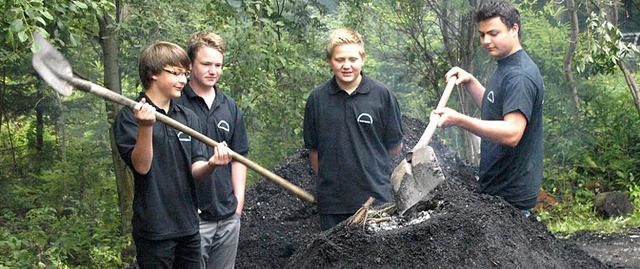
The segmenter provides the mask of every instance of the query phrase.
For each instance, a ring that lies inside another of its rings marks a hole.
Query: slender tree
[[[570,34],[569,47],[565,54],[563,61],[563,68],[566,81],[566,84],[570,90],[574,107],[575,107],[578,112],[580,108],[580,103],[576,83],[573,74],[573,69],[572,60],[577,48],[579,30],[578,13],[578,9],[575,3],[575,0],[566,0],[565,5],[569,19],[570,30]]]

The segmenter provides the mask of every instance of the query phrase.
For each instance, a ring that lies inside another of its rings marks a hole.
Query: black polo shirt
[[[392,170],[388,150],[402,142],[403,135],[400,110],[396,97],[385,85],[361,73],[362,79],[357,89],[350,95],[338,87],[335,77],[314,89],[307,100],[304,121],[304,135],[305,147],[318,151],[318,165],[317,200],[320,214],[351,214],[358,210],[370,196],[376,198],[376,205],[393,201],[390,179]]]
[[[189,108],[195,112],[200,120],[201,128],[206,136],[218,142],[225,141],[230,149],[243,156],[247,156],[249,150],[248,141],[243,114],[233,99],[221,91],[215,85],[216,96],[210,110],[203,98],[197,95],[187,83],[183,89],[181,97],[176,99],[177,103]],[[226,218],[234,214],[238,203],[233,191],[234,190],[231,177],[231,163],[225,166],[218,167],[208,180],[201,180],[196,182],[199,208],[202,212],[200,215],[204,220],[213,221]],[[208,157],[213,156],[215,150],[207,145]]]
[[[479,179],[477,186],[479,191],[493,195],[500,196],[513,205],[521,209],[530,209],[535,206],[543,175],[543,110],[544,88],[542,77],[536,65],[524,51],[521,50],[503,59],[498,61],[497,69],[491,77],[484,93],[482,104],[482,120],[503,120],[504,115],[516,111],[520,112],[527,118],[527,124],[519,144],[515,147],[510,147],[482,140],[481,145],[481,159],[479,169]]]
[[[150,170],[146,175],[138,174],[133,167],[131,157],[137,139],[138,123],[131,108],[123,107],[115,118],[113,129],[119,153],[125,162],[131,169],[134,175],[134,192],[132,226],[135,235],[152,240],[161,240],[195,234],[199,230],[197,212],[195,186],[191,171],[191,166],[195,161],[207,161],[204,144],[191,137],[156,120],[153,126],[153,157]],[[167,116],[198,131],[200,126],[197,116],[191,110],[175,104],[172,100]],[[161,113],[166,112],[154,105],[150,99],[146,98],[147,102],[153,106]],[[137,100],[147,96],[142,92]]]

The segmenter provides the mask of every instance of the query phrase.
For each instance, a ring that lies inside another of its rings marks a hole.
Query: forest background
[[[61,99],[36,73],[30,60],[38,48],[33,42],[33,32],[41,33],[69,59],[77,75],[134,99],[141,89],[137,72],[138,57],[144,45],[161,39],[186,46],[190,34],[204,29],[224,36],[227,49],[220,88],[234,98],[244,111],[251,147],[250,158],[270,170],[292,152],[303,147],[301,131],[306,98],[313,88],[333,75],[324,58],[324,46],[329,32],[336,27],[352,27],[365,37],[367,55],[365,72],[391,87],[399,99],[403,114],[426,121],[445,86],[444,73],[454,66],[461,66],[485,82],[495,65],[480,46],[472,11],[482,0],[431,0],[409,1],[375,0],[322,1],[306,0],[167,1],[123,0],[13,0],[0,3],[0,120],[0,268],[121,268],[132,261],[130,231],[132,176],[114,150],[110,127],[118,106],[82,92]],[[640,226],[640,134],[640,104],[638,50],[640,31],[640,0],[589,1],[581,0],[543,1],[516,1],[522,16],[523,46],[539,67],[545,80],[545,169],[542,190],[554,196],[560,203],[542,210],[538,216],[554,233],[570,233],[583,229],[610,231],[627,226]],[[628,195],[637,210],[629,217],[604,220],[597,218],[592,208],[594,194],[604,191],[621,191]],[[478,162],[477,140],[458,128],[439,130],[437,135],[454,151],[473,164]],[[480,115],[462,86],[457,88],[448,105],[470,115]],[[249,184],[260,179],[259,175],[250,172]]]

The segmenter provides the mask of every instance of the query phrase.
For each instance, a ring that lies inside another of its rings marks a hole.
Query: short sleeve
[[[401,143],[403,138],[403,134],[402,119],[399,104],[394,94],[389,90],[389,102],[387,112],[387,121],[386,128],[384,131],[384,142],[387,149],[391,149]]]
[[[207,147],[208,145],[201,141],[197,139],[193,138],[191,144],[191,162],[192,164],[198,161],[208,161],[207,152]],[[202,133],[202,128],[199,121],[198,117],[194,113],[189,110],[186,110],[191,113],[187,113],[188,121],[188,126],[197,132]]]
[[[133,112],[129,107],[123,107],[117,115],[114,121],[113,127],[114,135],[118,151],[121,157],[128,166],[132,167],[132,159],[131,161],[132,152],[135,146],[137,138],[138,125],[137,121],[134,117]]]
[[[529,122],[530,121],[534,104],[535,96],[537,92],[537,89],[534,83],[523,75],[519,75],[507,80],[505,87],[502,116],[515,111],[521,111]]]
[[[318,146],[318,139],[316,119],[315,112],[316,108],[315,107],[315,98],[312,93],[307,100],[305,107],[304,119],[303,126],[303,135],[305,148],[310,149],[316,150]]]
[[[248,156],[249,151],[248,138],[246,128],[242,111],[236,107],[235,111],[236,111],[234,128],[234,132],[232,135],[232,140],[229,146],[233,150],[237,153],[243,156]]]

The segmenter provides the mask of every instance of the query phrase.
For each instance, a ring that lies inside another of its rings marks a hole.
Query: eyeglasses
[[[162,70],[167,72],[176,76],[180,76],[184,75],[185,77],[189,77],[191,73],[190,71],[180,72],[173,70],[165,68],[162,69]]]

